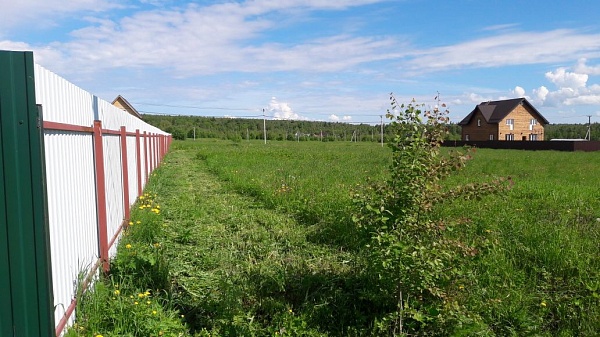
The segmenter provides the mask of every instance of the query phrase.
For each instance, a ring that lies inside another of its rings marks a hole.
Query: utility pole
[[[266,119],[265,110],[263,107],[263,128],[264,140],[264,144],[268,143],[267,142],[266,125]]]
[[[588,127],[587,132],[585,138],[586,139],[589,141],[591,140],[591,115],[587,115],[588,119]]]
[[[384,128],[383,119],[383,115],[380,115],[381,123],[381,145],[383,148],[384,144]]]

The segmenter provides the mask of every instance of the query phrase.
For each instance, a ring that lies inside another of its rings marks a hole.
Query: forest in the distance
[[[226,118],[195,116],[179,116],[151,115],[147,114],[142,116],[146,122],[172,134],[175,139],[196,138],[212,138],[236,140],[257,139],[263,139],[263,119]],[[364,141],[381,142],[381,125],[359,124],[354,124],[335,122],[288,120],[266,120],[267,140],[278,140],[301,141],[313,140],[320,141]],[[587,132],[588,124],[550,124],[545,126],[545,140],[558,139],[583,139]],[[448,124],[449,132],[446,140],[460,140],[461,134],[461,127],[456,124]],[[591,123],[591,140],[600,140],[600,123]],[[384,124],[384,142],[393,137]]]

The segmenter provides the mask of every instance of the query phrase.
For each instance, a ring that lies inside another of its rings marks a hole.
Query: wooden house
[[[544,127],[549,122],[524,98],[482,102],[458,124],[462,126],[462,141],[485,141],[489,140],[514,141],[540,141],[544,140]]]
[[[142,119],[141,115],[126,99],[120,95],[118,97],[113,100],[112,105],[113,105],[140,119]]]

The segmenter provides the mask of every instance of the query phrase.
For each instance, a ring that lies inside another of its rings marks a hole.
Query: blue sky
[[[458,122],[481,101],[525,97],[552,123],[588,123],[587,115],[592,115],[592,122],[600,122],[600,3],[595,1],[520,1],[328,0],[179,1],[174,0],[0,0],[0,50],[32,50],[37,63],[108,101],[121,94],[140,111],[192,115],[245,117],[262,115],[263,108],[269,118],[377,123],[388,107],[390,91],[403,103],[412,100],[432,106],[437,92],[450,109],[451,121]]]

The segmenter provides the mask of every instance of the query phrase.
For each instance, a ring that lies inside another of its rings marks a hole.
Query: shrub
[[[354,200],[358,208],[353,220],[364,234],[368,259],[368,270],[377,285],[370,295],[374,300],[385,304],[391,310],[375,323],[376,334],[413,335],[432,333],[441,334],[456,334],[459,326],[473,334],[474,329],[483,334],[486,328],[477,317],[471,317],[460,304],[460,281],[463,276],[460,267],[462,261],[478,254],[477,248],[453,238],[449,233],[456,224],[446,219],[436,218],[434,210],[435,206],[443,201],[458,198],[478,198],[488,193],[499,192],[509,187],[501,179],[487,184],[474,184],[448,189],[442,188],[442,180],[463,167],[471,157],[468,151],[457,151],[444,154],[440,152],[441,143],[447,133],[448,111],[433,110],[424,112],[413,102],[407,105],[399,105],[391,94],[391,107],[386,116],[393,121],[390,126],[396,135],[390,144],[393,158],[388,179],[381,183],[373,182],[363,190],[354,194]]]

